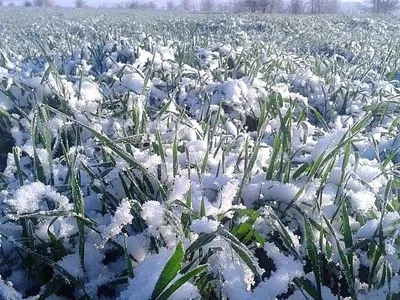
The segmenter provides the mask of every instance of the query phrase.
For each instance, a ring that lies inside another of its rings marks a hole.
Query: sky
[[[129,0],[85,0],[88,5],[95,7],[99,6],[103,4],[107,4],[108,6],[112,6],[119,3],[129,2]],[[75,2],[75,0],[55,0],[56,5],[68,7],[73,7]],[[26,0],[3,0],[3,2],[6,6],[9,2],[13,2],[17,5],[19,5],[25,1]],[[167,1],[168,0],[151,0],[155,3],[160,7],[164,6]],[[148,1],[146,0],[140,0],[138,1],[144,2]],[[33,0],[29,1],[33,2]],[[180,0],[175,0],[178,1]]]
[[[86,0],[86,3],[91,6],[98,6],[104,3],[110,5],[108,6],[113,6],[113,5],[118,3],[129,2],[129,0]],[[56,3],[60,5],[67,6],[74,6],[74,0],[55,0]],[[161,6],[167,1],[159,0],[155,0],[152,2],[155,2],[158,6],[162,5]]]
[[[113,5],[118,3],[129,2],[129,0],[85,0],[88,5],[96,7],[104,3],[104,4],[108,4],[109,6],[113,6]],[[75,0],[55,0],[56,4],[61,6],[72,7],[74,6]],[[168,0],[152,0],[160,7],[162,7],[167,1]],[[18,4],[22,2],[23,4],[24,0],[4,0],[3,3],[4,1],[7,5],[8,2],[13,2],[17,4]],[[141,0],[144,2],[147,0]]]
[[[96,7],[103,4],[107,4],[108,6],[112,6],[119,3],[129,2],[131,0],[85,0],[87,4],[91,6]],[[61,6],[72,7],[74,6],[75,0],[55,0],[56,4]],[[162,7],[166,4],[167,0],[152,0],[158,7]],[[15,2],[16,4],[25,1],[23,0],[5,0],[3,1],[7,4],[8,1]],[[359,2],[359,0],[341,0],[341,2]],[[138,0],[142,2],[150,1],[150,0]],[[173,0],[178,3],[182,0]],[[219,2],[219,0],[215,1]],[[226,2],[226,0],[222,1]]]

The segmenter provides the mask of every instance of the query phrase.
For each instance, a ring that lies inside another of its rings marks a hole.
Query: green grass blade
[[[211,242],[217,236],[216,233],[202,233],[204,234],[200,234],[198,238],[186,249],[185,256],[187,257],[197,250]]]
[[[72,198],[73,196],[74,205],[74,209],[77,214],[83,217],[84,217],[85,213],[85,206],[81,189],[79,185],[79,183],[75,174],[74,167],[72,166],[70,174],[71,178]],[[79,253],[82,269],[84,269],[84,252],[85,242],[84,223],[80,220],[82,219],[76,219],[78,227],[79,237]]]
[[[155,299],[160,300],[165,300],[169,299],[170,296],[184,284],[201,273],[207,269],[207,265],[201,265],[190,271],[177,280],[168,288],[161,294]]]
[[[122,148],[112,141],[107,137],[98,132],[89,126],[80,122],[61,112],[49,106],[44,105],[47,109],[68,119],[74,122],[79,125],[85,129],[98,139],[99,141],[112,150],[133,167],[141,171],[145,175],[150,178],[156,183],[158,188],[164,199],[166,199],[167,195],[165,190],[161,183],[157,178],[148,172],[146,168],[141,165],[128,153]]]
[[[219,235],[220,235],[226,239],[230,244],[234,250],[239,256],[246,264],[254,274],[256,283],[258,283],[262,281],[262,277],[259,271],[258,263],[257,263],[252,254],[246,246],[242,243],[233,235],[228,231],[220,227],[217,231]]]
[[[184,252],[182,242],[179,242],[176,247],[174,252],[164,267],[156,284],[150,299],[156,299],[160,296],[162,292],[170,282],[174,279],[181,268],[181,266],[184,256]]]
[[[305,229],[305,233],[306,247],[313,269],[313,271],[316,283],[316,291],[318,298],[313,298],[316,299],[322,299],[321,286],[322,280],[321,271],[322,267],[322,263],[319,259],[318,250],[317,252],[316,244],[314,240],[313,235],[309,221],[308,221],[306,217],[304,221]]]

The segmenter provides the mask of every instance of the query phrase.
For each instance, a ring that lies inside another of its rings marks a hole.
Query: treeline
[[[199,2],[194,0],[167,0],[166,5],[162,7],[158,7],[152,0],[134,0],[132,1],[116,4],[111,7],[116,8],[139,9],[148,9],[153,10],[157,9],[183,11],[218,12],[227,12],[240,13],[244,12],[259,13],[275,13],[310,14],[337,13],[341,11],[341,5],[340,0],[228,0],[228,2],[222,2],[219,0],[200,0]],[[359,6],[357,10],[375,13],[388,13],[396,11],[399,7],[400,0],[369,0],[364,4]],[[32,6],[41,7],[55,7],[55,0],[24,0],[22,5],[28,7]],[[75,7],[80,8],[88,7],[86,0],[74,0]],[[9,0],[7,5],[15,5],[13,0]],[[0,0],[0,7],[6,1]],[[99,7],[109,7],[106,3]]]
[[[200,3],[193,0],[168,0],[165,9],[170,10],[198,11],[205,12],[226,12],[241,13],[245,12],[260,13],[280,13],[303,14],[312,14],[337,13],[341,12],[343,2],[352,2],[348,0],[327,0],[228,0],[228,2],[222,2],[219,0],[200,0]],[[400,0],[369,0],[357,6],[353,5],[359,12],[380,13],[390,13],[394,12],[400,8]]]
[[[6,5],[11,6],[16,6],[16,5],[28,7],[56,7],[56,4],[54,0],[0,0],[0,6]],[[79,8],[88,7],[85,0],[76,0],[74,1],[75,7]]]

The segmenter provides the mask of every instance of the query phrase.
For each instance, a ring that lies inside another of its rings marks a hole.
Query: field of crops
[[[57,10],[4,8],[0,14],[0,299],[241,299],[400,299],[400,167],[400,83],[400,19],[345,16],[182,15],[110,10]]]

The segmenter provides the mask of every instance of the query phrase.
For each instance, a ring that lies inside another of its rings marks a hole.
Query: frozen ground
[[[83,10],[71,15],[69,10],[4,9],[0,13],[0,169],[0,235],[0,295],[6,299],[193,299],[372,299],[398,299],[400,293],[399,232],[399,97],[400,19],[340,16],[304,17],[245,15],[226,16],[185,15]]]

